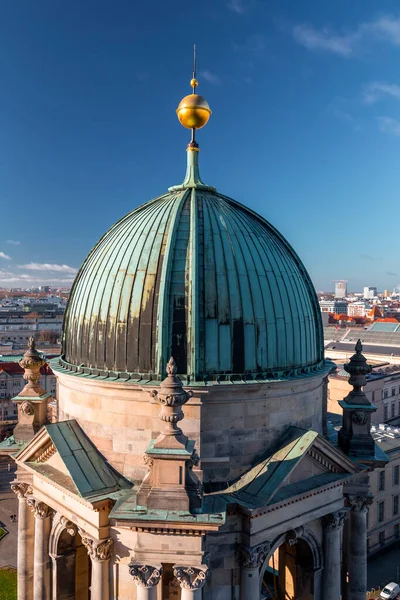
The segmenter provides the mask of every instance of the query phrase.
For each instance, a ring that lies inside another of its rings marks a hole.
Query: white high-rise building
[[[347,281],[343,280],[339,280],[335,281],[335,298],[340,299],[344,299],[347,295]]]
[[[371,299],[375,297],[378,293],[377,287],[371,286],[367,286],[365,287],[364,288],[364,298],[367,299]]]

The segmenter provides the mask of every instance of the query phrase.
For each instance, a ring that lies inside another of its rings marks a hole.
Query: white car
[[[393,582],[387,584],[381,592],[379,598],[385,600],[390,600],[395,599],[399,596],[400,592],[400,587],[397,583]]]

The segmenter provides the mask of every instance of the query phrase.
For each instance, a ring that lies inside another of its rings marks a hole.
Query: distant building
[[[378,295],[377,287],[371,286],[368,286],[364,287],[364,298],[367,299],[371,299]]]
[[[352,317],[365,317],[367,313],[370,309],[370,306],[368,302],[364,301],[359,301],[357,302],[353,302],[348,304],[348,315]]]
[[[376,320],[382,318],[383,316],[382,312],[379,307],[375,305],[367,314],[368,318],[372,320]]]
[[[383,295],[384,298],[389,298],[391,297],[391,293],[390,290],[384,290]]]
[[[343,280],[339,281],[335,281],[335,298],[342,299],[346,297],[347,295],[347,281]]]
[[[339,314],[346,314],[347,316],[348,310],[348,303],[343,300],[322,300],[319,302],[321,313],[328,312]]]

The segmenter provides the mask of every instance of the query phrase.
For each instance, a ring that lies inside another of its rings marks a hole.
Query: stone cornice
[[[157,534],[164,535],[185,535],[193,537],[194,536],[203,536],[210,532],[218,531],[224,523],[224,521],[218,524],[210,523],[188,524],[176,522],[166,523],[167,522],[158,521],[146,522],[143,520],[136,522],[132,520],[119,519],[114,517],[111,522],[114,520],[116,526],[126,528],[136,532]]]

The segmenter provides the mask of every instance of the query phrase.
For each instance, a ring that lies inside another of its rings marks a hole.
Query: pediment
[[[248,471],[233,484],[222,493],[226,499],[231,498],[251,509],[271,504],[288,495],[297,495],[318,488],[345,480],[353,474],[359,472],[360,468],[344,454],[315,432],[294,427],[289,427],[275,451],[266,457]]]
[[[16,464],[23,465],[50,481],[81,497],[88,499],[94,499],[104,497],[119,490],[132,488],[132,484],[111,467],[107,461],[100,453],[75,420],[61,422],[45,425],[16,456]]]

